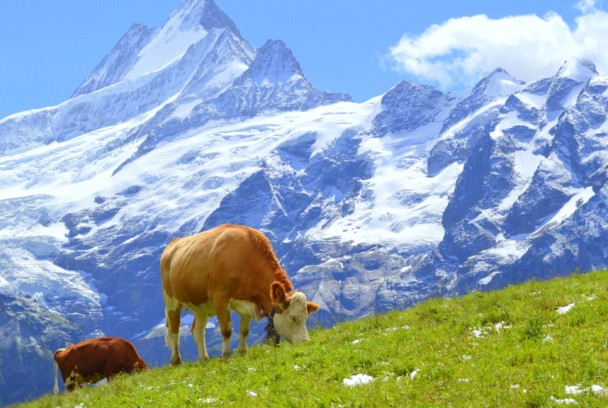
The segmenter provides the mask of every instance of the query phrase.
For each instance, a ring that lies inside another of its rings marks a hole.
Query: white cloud
[[[596,7],[595,6],[597,0],[581,0],[574,6],[578,9],[584,14],[595,11]]]
[[[608,40],[608,13],[598,10],[595,6],[596,0],[581,0],[576,6],[582,13],[575,21],[575,26],[571,29],[559,14],[549,13],[543,17],[532,15],[511,16],[498,19],[491,19],[484,15],[454,18],[439,25],[433,25],[417,36],[404,35],[396,45],[390,48],[389,57],[398,71],[415,76],[421,80],[433,82],[445,89],[459,88],[472,85],[484,75],[498,67],[502,67],[514,76],[525,81],[530,81],[554,75],[565,60],[573,58],[587,58],[595,63],[600,73],[608,73]]]

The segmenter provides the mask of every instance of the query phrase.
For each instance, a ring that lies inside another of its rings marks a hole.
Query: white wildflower
[[[389,373],[383,378],[383,382],[389,381],[395,374],[393,373]]]
[[[493,328],[497,333],[502,329],[509,329],[513,326],[505,324],[503,320],[493,325],[489,325],[485,327],[468,328],[474,336],[478,338],[482,338],[487,337]]]
[[[471,330],[473,335],[478,338],[482,338],[486,336],[487,336],[488,333],[483,329],[477,329],[477,328]]]
[[[218,402],[219,401],[217,398],[213,398],[209,397],[204,399],[200,398],[196,401],[198,402],[208,404],[213,404]]]
[[[500,322],[495,324],[495,330],[498,331],[501,329],[509,329],[513,327],[511,325],[507,325],[503,322],[502,321]]]
[[[386,331],[392,331],[405,330],[409,330],[410,328],[410,326],[406,325],[405,326],[397,327],[387,328]]]
[[[256,397],[259,395],[255,392],[250,390],[247,392],[248,396],[252,397]]]
[[[419,371],[420,370],[416,369],[409,374],[410,375],[410,379],[412,379],[413,380],[417,375]]]
[[[550,399],[554,402],[559,405],[563,404],[566,405],[578,405],[578,402],[575,400],[571,398],[561,399],[557,399],[553,397],[550,397]]]

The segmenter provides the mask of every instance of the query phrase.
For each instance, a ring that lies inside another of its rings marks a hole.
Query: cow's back
[[[270,308],[269,288],[273,281],[280,280],[289,291],[293,286],[279,264],[266,237],[258,231],[248,227],[233,225],[223,225],[213,229],[188,237],[173,240],[166,248],[161,258],[161,271],[164,291],[168,296],[185,304],[200,305],[220,298],[227,301],[231,299],[246,300],[253,302],[268,312]]]
[[[64,349],[60,350],[55,353],[55,359],[65,381],[71,373],[76,372],[84,376],[90,375],[92,373],[100,373],[104,371],[107,358],[108,342],[102,339],[91,339],[68,347]]]

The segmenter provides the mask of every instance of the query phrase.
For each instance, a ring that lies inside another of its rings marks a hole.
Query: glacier
[[[297,288],[322,307],[312,323],[328,327],[337,322],[409,307],[434,296],[458,296],[471,291],[496,289],[529,279],[542,279],[607,267],[608,77],[601,75],[590,60],[567,60],[554,76],[524,83],[498,67],[468,91],[457,94],[406,81],[365,102],[355,103],[348,95],[317,90],[309,83],[291,50],[280,40],[269,40],[258,50],[243,39],[234,23],[210,0],[184,0],[160,29],[134,24],[67,101],[56,106],[17,113],[0,120],[0,334],[0,405],[40,396],[52,389],[52,356],[55,349],[102,334],[132,339],[149,365],[167,364],[170,355],[163,343],[164,313],[158,263],[163,247],[175,236],[190,235],[223,223],[248,224],[268,235],[281,262]],[[194,359],[197,353],[185,327],[183,357]],[[207,344],[211,353],[219,354],[219,336]],[[249,336],[261,343],[263,332],[260,324]],[[208,338],[218,330],[210,320]]]

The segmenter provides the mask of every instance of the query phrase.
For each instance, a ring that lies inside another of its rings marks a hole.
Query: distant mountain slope
[[[45,369],[55,348],[103,333],[133,339],[151,364],[167,363],[161,331],[164,317],[158,267],[160,253],[173,236],[186,236],[222,223],[243,223],[265,231],[295,285],[322,306],[316,317],[324,325],[412,305],[430,297],[493,289],[531,278],[545,278],[607,266],[605,247],[608,232],[606,206],[608,77],[599,74],[591,61],[570,60],[553,76],[525,84],[498,67],[468,92],[459,96],[407,81],[364,103],[353,103],[348,95],[317,90],[308,82],[295,56],[281,40],[270,40],[257,50],[243,39],[232,21],[210,0],[185,0],[160,29],[133,26],[68,101],[57,106],[19,113],[0,120],[0,306],[24,301],[26,311],[43,309],[70,322],[48,336],[31,334],[23,350],[35,357],[15,363],[22,372]],[[0,388],[6,401],[17,401],[52,386],[48,377],[37,377],[25,386],[22,378],[0,375]],[[17,334],[31,331],[13,329],[25,321],[10,317],[0,328]],[[12,350],[5,342],[0,352]]]

